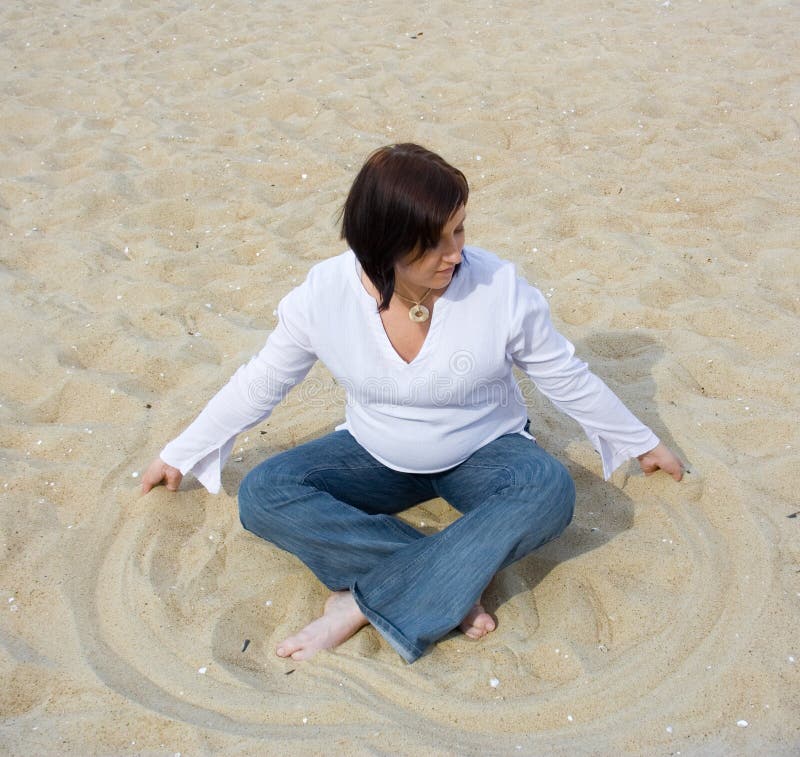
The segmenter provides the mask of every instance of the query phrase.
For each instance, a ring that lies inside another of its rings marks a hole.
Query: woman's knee
[[[238,492],[238,500],[239,518],[242,525],[246,530],[253,531],[252,527],[253,517],[257,509],[261,509],[263,500],[263,486],[260,479],[259,468],[257,467],[248,472],[240,484]]]
[[[563,471],[560,475],[560,496],[558,500],[560,505],[559,513],[560,517],[557,534],[562,533],[567,527],[573,519],[576,496],[576,491],[574,481],[564,466],[559,463]]]
[[[570,522],[573,516],[576,497],[576,487],[573,479],[566,467],[559,461],[552,458],[556,468],[554,472],[554,484],[556,489],[559,493],[559,499],[567,519],[564,527]]]
[[[242,525],[246,530],[253,531],[263,528],[264,521],[270,517],[270,512],[281,502],[280,489],[282,483],[287,483],[287,474],[280,471],[280,465],[276,465],[275,458],[262,463],[246,474],[239,487],[238,496],[239,517]],[[299,484],[299,477],[289,477],[296,478]]]
[[[565,465],[551,456],[553,468],[551,474],[554,501],[558,503],[559,522],[557,526],[559,535],[572,521],[572,517],[575,512],[575,483]]]
[[[550,514],[553,529],[557,535],[563,531],[573,518],[576,495],[575,484],[569,472],[561,462],[542,450],[536,450],[540,453],[518,472],[524,486],[537,495],[531,498],[531,505],[540,508],[545,505]]]

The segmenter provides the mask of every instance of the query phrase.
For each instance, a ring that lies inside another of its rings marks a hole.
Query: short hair
[[[443,228],[455,211],[467,202],[469,191],[468,183],[463,173],[429,150],[413,143],[403,143],[381,147],[370,155],[356,177],[343,207],[341,234],[355,254],[363,270],[376,287],[380,295],[379,311],[388,308],[395,286],[394,266],[401,259],[417,248],[419,257],[438,244]]]

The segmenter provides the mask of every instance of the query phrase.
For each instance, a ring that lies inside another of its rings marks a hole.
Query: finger
[[[684,467],[682,463],[678,462],[678,465],[670,472],[675,481],[681,481],[683,477],[684,473]]]
[[[145,494],[152,490],[156,486],[161,482],[161,479],[153,476],[149,476],[145,475],[147,476],[142,480],[142,493]]]
[[[166,488],[170,491],[177,491],[180,485],[182,479],[182,475],[179,470],[168,468],[165,474],[166,484]]]
[[[673,460],[667,460],[656,466],[672,477],[676,481],[680,481],[683,476],[683,465],[679,460],[675,459]]]
[[[640,466],[645,475],[649,476],[659,469],[658,464],[643,458],[640,462]]]

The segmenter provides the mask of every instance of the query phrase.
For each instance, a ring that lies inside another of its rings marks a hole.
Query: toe
[[[289,637],[278,645],[276,652],[277,656],[284,658],[292,657],[294,660],[296,654],[301,650],[303,645],[298,641],[296,637]]]
[[[297,650],[291,656],[292,659],[298,661],[302,661],[311,659],[320,649],[314,646],[307,646]]]
[[[492,617],[480,606],[476,606],[464,620],[460,627],[467,637],[473,639],[479,639],[491,632],[495,629],[496,625]]]

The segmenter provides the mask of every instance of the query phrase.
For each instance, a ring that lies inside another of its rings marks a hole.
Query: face
[[[420,258],[413,260],[417,251],[414,251],[395,265],[395,279],[408,294],[419,295],[430,289],[436,290],[445,288],[451,281],[456,265],[460,263],[465,240],[465,229],[464,224],[466,216],[465,206],[461,206],[453,214],[444,226],[438,244],[424,253]]]

